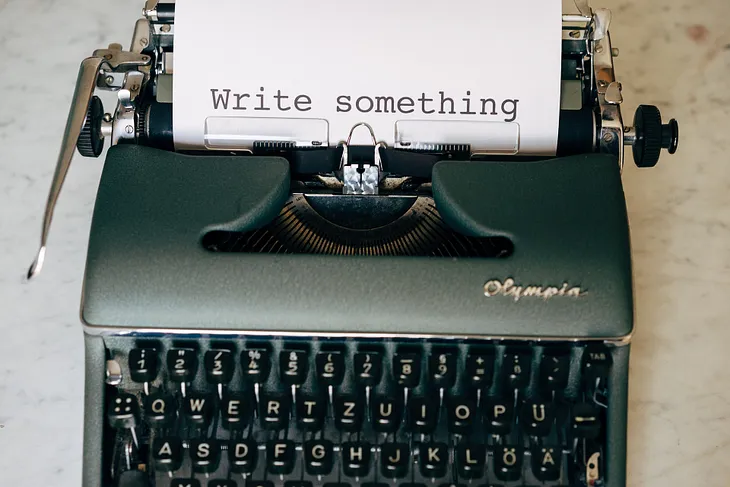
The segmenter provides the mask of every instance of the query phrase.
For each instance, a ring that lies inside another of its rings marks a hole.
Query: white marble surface
[[[647,487],[730,486],[730,205],[730,2],[726,0],[594,0],[614,10],[613,38],[622,53],[616,64],[625,92],[627,114],[640,102],[657,104],[665,114],[680,119],[682,135],[681,151],[655,169],[640,171],[628,166],[624,176],[632,229],[637,297],[637,329],[632,352],[630,402],[629,485]],[[89,221],[102,160],[76,159],[57,212],[45,270],[38,280],[24,284],[22,277],[35,251],[43,208],[79,62],[94,49],[115,41],[128,43],[142,0],[0,0],[0,317],[0,486],[50,485],[72,487],[80,484],[82,427],[83,354],[78,305]]]

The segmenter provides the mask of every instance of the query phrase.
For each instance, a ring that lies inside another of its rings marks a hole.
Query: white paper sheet
[[[554,155],[556,150],[560,104],[561,46],[561,0],[362,0],[354,2],[339,0],[177,0],[175,16],[173,111],[174,140],[177,150],[208,148],[228,150],[246,148],[256,141],[287,142],[302,146],[334,146],[347,139],[352,127],[363,121],[372,127],[377,141],[398,147],[470,143],[473,149],[488,152]],[[371,144],[367,130],[358,129],[353,135],[352,144]]]

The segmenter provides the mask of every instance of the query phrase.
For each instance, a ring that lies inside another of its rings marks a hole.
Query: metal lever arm
[[[62,143],[47,201],[43,220],[39,250],[27,273],[27,278],[30,279],[39,273],[43,265],[46,250],[47,240],[54,211],[59,195],[69,169],[70,164],[75,151],[77,141],[83,126],[90,101],[95,89],[98,74],[102,66],[106,61],[101,57],[90,57],[82,61]]]

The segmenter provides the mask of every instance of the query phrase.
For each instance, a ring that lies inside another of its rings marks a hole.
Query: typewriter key
[[[562,390],[566,388],[568,383],[570,362],[570,356],[566,353],[561,354],[555,351],[552,351],[545,354],[542,358],[540,363],[539,384],[540,388],[545,392],[550,393]]]
[[[492,434],[503,435],[507,434],[511,431],[514,420],[514,409],[512,400],[501,400],[497,399],[489,402],[486,408],[485,414],[487,430]]]
[[[158,372],[158,357],[156,349],[146,348],[138,348],[130,350],[128,359],[129,361],[130,376],[134,382],[142,383],[151,382],[156,379]]]
[[[456,377],[456,365],[457,359],[456,354],[450,353],[437,353],[432,355],[429,360],[429,373],[431,382],[437,387],[443,389],[448,389],[454,385]]]
[[[260,384],[265,382],[268,378],[271,367],[270,356],[268,350],[264,349],[253,348],[244,350],[241,354],[241,362],[244,378],[254,383]]]
[[[407,426],[409,430],[414,433],[425,434],[429,434],[435,429],[438,419],[439,405],[433,400],[428,398],[418,397],[414,397],[409,401],[408,408],[408,413]]]
[[[398,354],[393,357],[393,375],[400,386],[408,388],[413,388],[417,387],[420,381],[421,371],[421,357],[417,354],[407,354]]]
[[[152,447],[152,457],[155,469],[162,471],[173,472],[179,469],[182,463],[182,443],[180,438],[170,437],[158,437],[153,440]]]
[[[221,403],[221,418],[223,426],[228,429],[241,430],[249,425],[254,408],[254,401],[253,394],[240,392],[229,393],[225,394]]]
[[[344,395],[335,397],[334,404],[334,415],[335,425],[338,430],[346,432],[359,432],[362,426],[364,412],[363,403],[358,397],[351,395]]]
[[[204,363],[207,381],[213,384],[227,384],[230,382],[234,372],[234,367],[233,354],[228,350],[211,350],[206,352],[204,359]]]
[[[467,355],[464,378],[468,385],[476,389],[485,389],[491,386],[494,367],[494,355],[483,353]]]
[[[295,455],[295,443],[291,440],[272,440],[267,443],[266,455],[267,469],[268,473],[275,475],[287,475],[291,473],[294,467]]]
[[[213,479],[208,482],[207,487],[237,487],[237,483],[235,481],[231,480],[217,479]]]
[[[214,413],[215,403],[213,396],[203,393],[191,393],[183,401],[182,412],[189,422],[200,428],[204,428],[209,425]]]
[[[231,440],[228,446],[228,458],[231,471],[240,474],[248,474],[253,472],[256,468],[258,457],[258,448],[256,443],[250,439],[243,439],[241,440]]]
[[[322,396],[316,395],[300,395],[297,399],[296,409],[297,421],[302,429],[306,431],[313,432],[321,430],[324,420],[327,408],[326,400]]]
[[[401,423],[403,410],[402,399],[391,397],[375,397],[372,402],[371,409],[371,416],[373,420],[373,429],[378,432],[387,433],[393,433],[397,431]]]
[[[191,382],[195,377],[198,365],[198,359],[195,351],[188,349],[171,349],[167,355],[167,365],[171,380],[182,383]]]
[[[573,406],[571,412],[570,431],[572,438],[594,439],[599,436],[601,429],[600,411],[598,407],[593,404],[585,403],[581,403]]]
[[[326,440],[312,440],[304,443],[303,448],[306,472],[310,475],[328,475],[332,470],[334,462],[333,442]]]
[[[468,443],[457,445],[455,454],[457,471],[459,476],[464,479],[477,479],[483,477],[487,454],[486,446],[482,444]]]
[[[464,398],[455,398],[448,401],[448,418],[449,428],[452,433],[466,433],[473,427],[477,414],[477,409],[476,402],[472,400]]]
[[[423,477],[435,479],[444,477],[446,475],[449,462],[449,447],[444,443],[422,443],[419,448],[420,458],[420,470]]]
[[[503,383],[507,391],[521,390],[528,385],[530,379],[531,361],[531,356],[528,350],[513,350],[505,352],[501,369],[502,375]]]
[[[404,478],[408,473],[410,461],[411,462],[409,445],[405,443],[386,443],[381,445],[381,452],[380,456],[381,466],[381,473],[384,477],[393,479],[400,478]]]
[[[158,428],[168,426],[174,421],[176,414],[175,402],[173,396],[165,393],[158,392],[150,395],[144,399],[144,407],[145,419],[151,428]]]
[[[302,351],[280,351],[279,365],[281,381],[285,384],[299,386],[306,382],[308,370],[308,360],[307,353]]]
[[[344,377],[345,369],[344,358],[341,353],[335,352],[322,352],[317,354],[315,361],[317,381],[324,386],[336,386],[341,384]]]
[[[494,467],[496,477],[501,481],[515,481],[521,479],[523,455],[521,446],[508,445],[496,449],[494,453]]]
[[[562,448],[558,446],[542,446],[534,445],[531,449],[531,461],[533,473],[537,479],[543,482],[557,481],[560,477],[560,473],[562,462]]]
[[[370,468],[371,448],[369,443],[365,442],[346,442],[341,447],[343,466],[343,473],[349,477],[363,477],[367,476]]]
[[[547,436],[550,432],[555,419],[554,408],[553,403],[538,402],[528,401],[522,405],[520,420],[522,427],[525,433],[532,436]]]
[[[120,392],[111,398],[108,408],[107,416],[110,427],[118,429],[127,429],[136,427],[139,416],[139,405],[137,397],[132,394]]]
[[[207,439],[203,440],[191,440],[189,452],[193,470],[198,473],[202,473],[207,474],[215,472],[218,468],[220,462],[221,452],[221,448],[219,442],[214,439]]]
[[[261,401],[259,414],[263,428],[271,430],[282,430],[288,425],[291,408],[291,396],[284,394],[265,394]]]
[[[382,373],[382,357],[380,353],[372,352],[360,352],[355,354],[354,359],[354,372],[356,382],[364,386],[370,386],[371,387],[377,385],[380,381]]]

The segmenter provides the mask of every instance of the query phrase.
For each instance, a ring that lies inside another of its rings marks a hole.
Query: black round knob
[[[103,137],[101,129],[104,113],[102,102],[97,96],[93,96],[90,102],[82,129],[77,142],[77,148],[80,154],[85,157],[98,157],[101,153],[103,149]]]
[[[667,124],[662,124],[661,114],[657,106],[642,105],[637,108],[634,119],[635,139],[633,146],[633,154],[635,162],[638,167],[654,167],[658,162],[662,149],[667,149],[671,155],[676,152],[679,139],[679,130],[677,121],[673,119]]]

